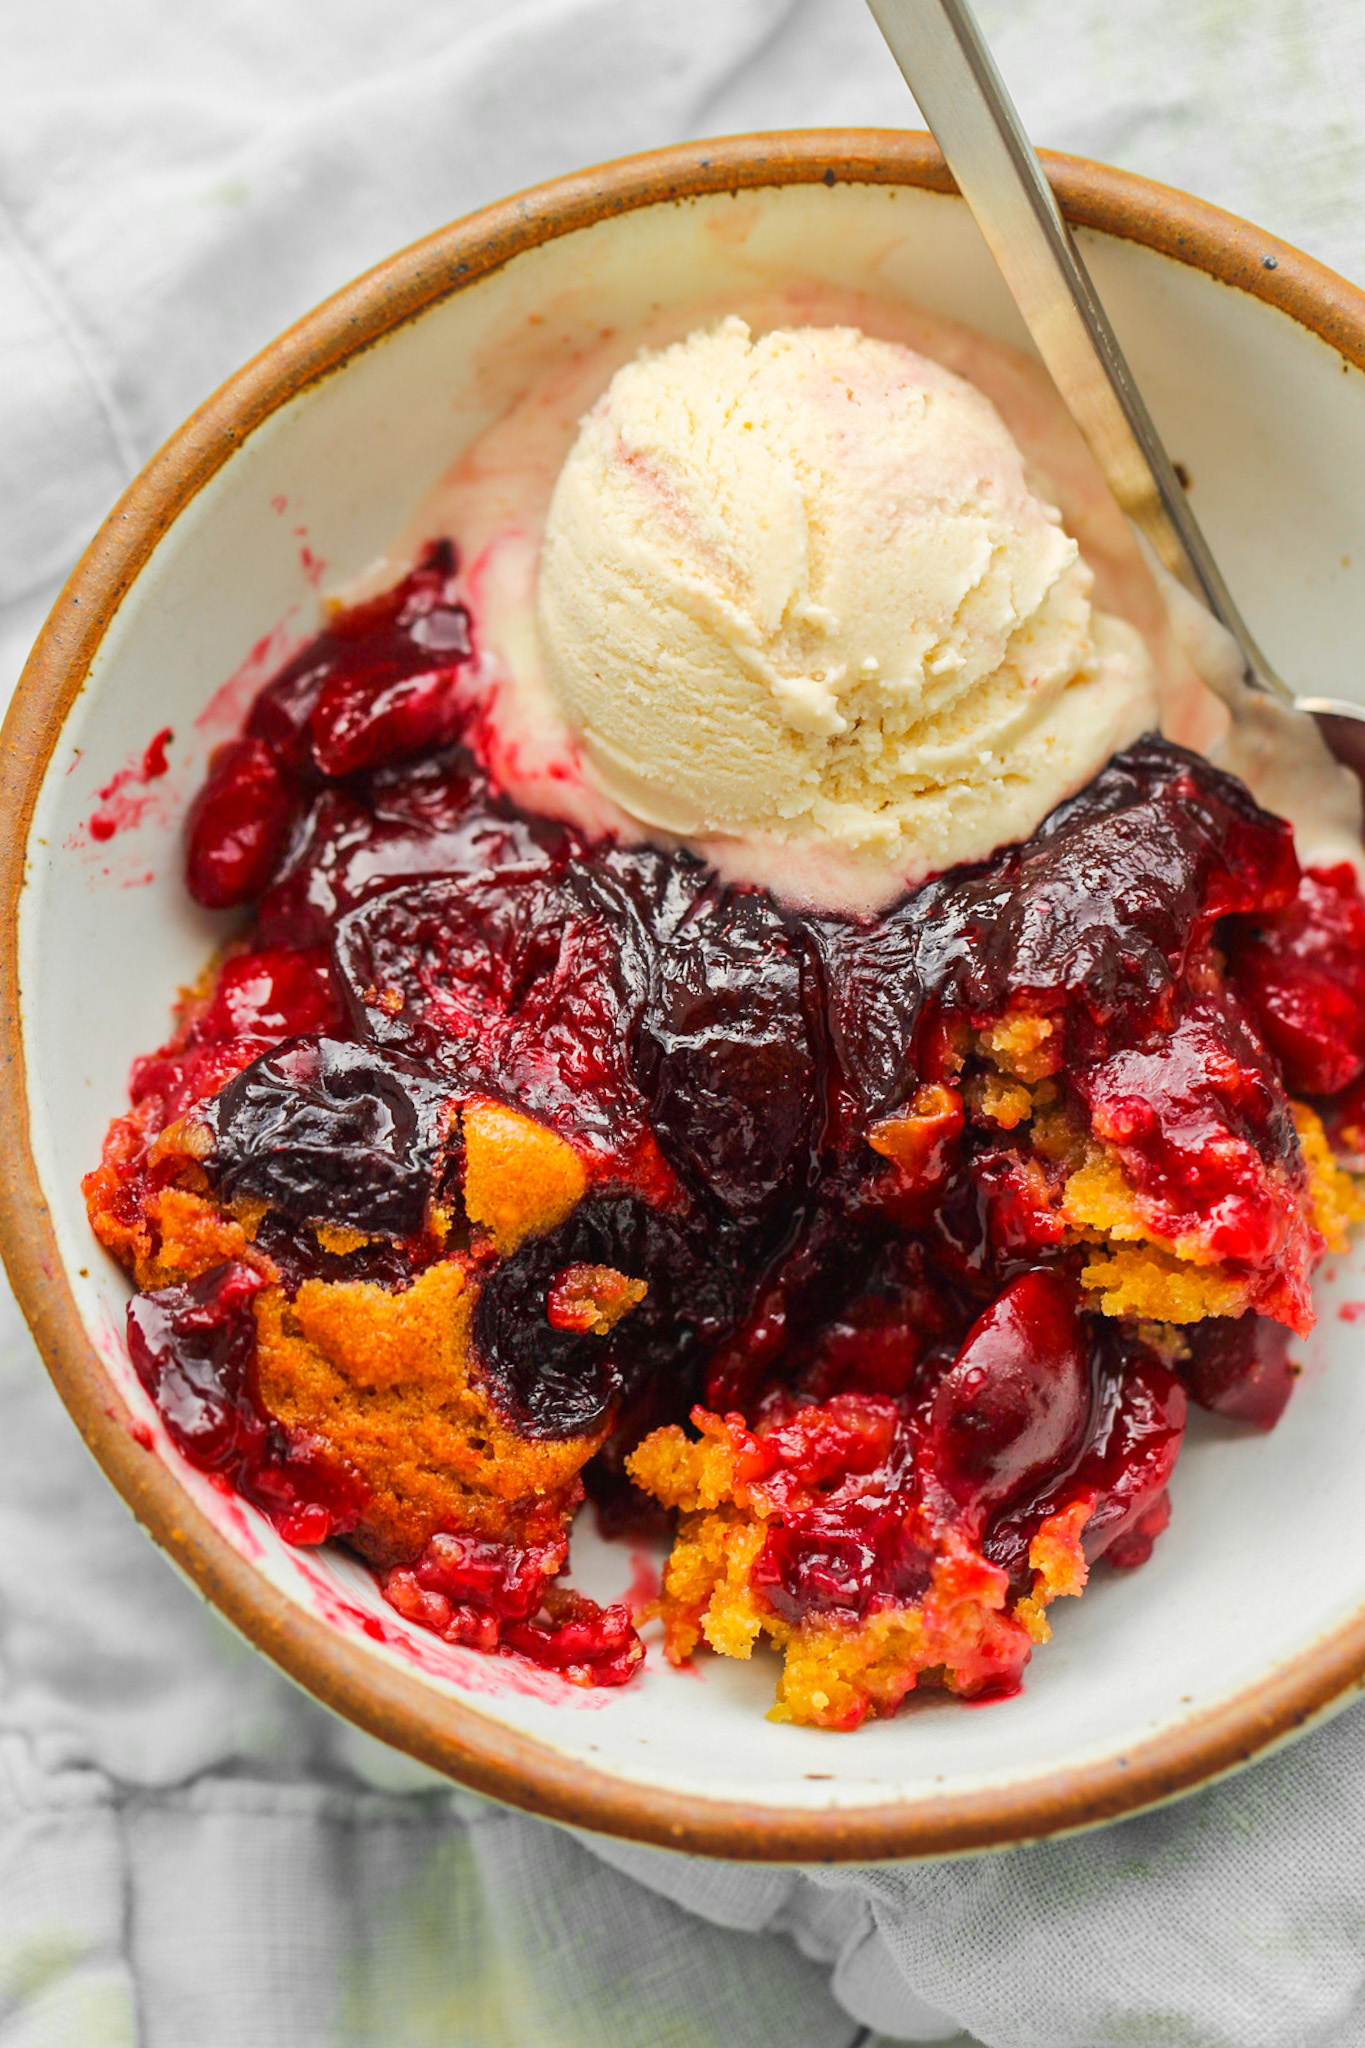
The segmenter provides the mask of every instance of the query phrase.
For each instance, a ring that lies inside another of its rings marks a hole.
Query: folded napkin
[[[0,2048],[324,2048],[566,2047],[604,2040],[629,2048],[853,2048],[874,2039],[975,2040],[1006,2048],[1365,2048],[1365,1711],[1356,1708],[1280,1755],[1175,1807],[1074,1840],[936,1864],[812,1871],[745,1869],[569,1834],[450,1788],[312,1704],[217,1621],[151,1547],[90,1462],[6,1301],[0,1321]],[[500,193],[580,164],[688,136],[774,126],[911,124],[915,117],[860,0],[502,0],[232,0],[193,10],[170,0],[50,0],[6,18],[0,111],[0,685],[7,690],[61,579],[118,491],[181,417],[236,365],[317,299],[405,241]],[[1357,277],[1365,277],[1365,11],[1338,0],[981,0],[982,19],[1038,140],[1132,166],[1227,204]]]

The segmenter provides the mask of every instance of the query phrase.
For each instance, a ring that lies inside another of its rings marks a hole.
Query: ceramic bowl
[[[767,1723],[774,1666],[720,1661],[676,1674],[654,1650],[641,1677],[619,1692],[577,1692],[512,1660],[479,1658],[406,1626],[347,1555],[290,1550],[260,1517],[179,1460],[131,1371],[122,1336],[126,1282],[90,1238],[78,1187],[123,1096],[131,1057],[162,1039],[172,991],[195,976],[221,931],[187,902],[179,883],[179,820],[208,754],[313,609],[320,568],[340,580],[376,557],[450,459],[556,354],[613,323],[626,328],[665,307],[802,274],[952,315],[1026,349],[1027,337],[929,139],[900,133],[803,133],[670,149],[543,186],[451,226],[386,263],[303,320],[213,396],[148,466],[94,540],[43,631],[5,726],[0,1015],[9,1080],[0,1107],[6,1264],[63,1398],[114,1486],[205,1597],[303,1686],[386,1742],[497,1798],[601,1831],[737,1859],[873,1859],[979,1848],[1091,1824],[1172,1796],[1244,1761],[1350,1697],[1365,1672],[1365,1552],[1358,1535],[1365,1448],[1365,1361],[1352,1298],[1365,1290],[1359,1253],[1321,1275],[1319,1320],[1289,1412],[1267,1437],[1197,1419],[1174,1479],[1174,1521],[1143,1571],[1098,1576],[1031,1665],[1022,1695],[982,1712],[928,1698],[849,1737]],[[1048,169],[1227,574],[1268,654],[1294,681],[1332,695],[1365,647],[1361,474],[1365,474],[1365,297],[1282,244],[1179,193],[1085,162],[1052,157]],[[633,1561],[579,1530],[574,1571],[592,1592],[620,1593]],[[169,726],[169,774],[139,780],[147,742]],[[91,836],[96,812],[121,829]]]

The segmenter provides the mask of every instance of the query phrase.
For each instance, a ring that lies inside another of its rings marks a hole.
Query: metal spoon
[[[1236,644],[1244,674],[1239,682],[1234,661],[1206,678],[1231,707],[1234,719],[1247,717],[1248,690],[1316,718],[1329,749],[1359,773],[1365,770],[1365,703],[1294,693],[1275,672],[1241,616],[1187,500],[1082,259],[966,0],[867,0],[1055,382],[1119,505],[1171,575],[1221,623]]]

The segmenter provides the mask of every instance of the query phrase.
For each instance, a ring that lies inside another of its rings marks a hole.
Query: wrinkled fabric
[[[328,1715],[235,1638],[154,1552],[88,1458],[7,1304],[0,1347],[0,2048],[409,2048],[562,2048],[604,2040],[632,2048],[851,2048],[874,2039],[963,2040],[1010,2048],[1365,2048],[1365,1711],[1359,1708],[1236,1778],[1163,1811],[1073,1840],[930,1865],[809,1871],[744,1869],[569,1834],[456,1791]],[[110,504],[160,442],[210,389],[312,303],[406,241],[512,189],[582,164],[686,137],[786,125],[912,125],[917,118],[860,0],[500,0],[256,0],[9,3],[0,76],[0,691],[8,689],[61,581]],[[1365,280],[1365,12],[1351,0],[979,0],[982,19],[1034,137],[1196,190]]]

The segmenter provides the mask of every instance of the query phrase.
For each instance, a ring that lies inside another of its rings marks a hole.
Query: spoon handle
[[[872,12],[1008,285],[1042,358],[1119,504],[1168,570],[1229,630],[1243,655],[1247,682],[1288,704],[1294,697],[1263,656],[1237,609],[1186,498],[1079,253],[966,0],[868,0]]]

